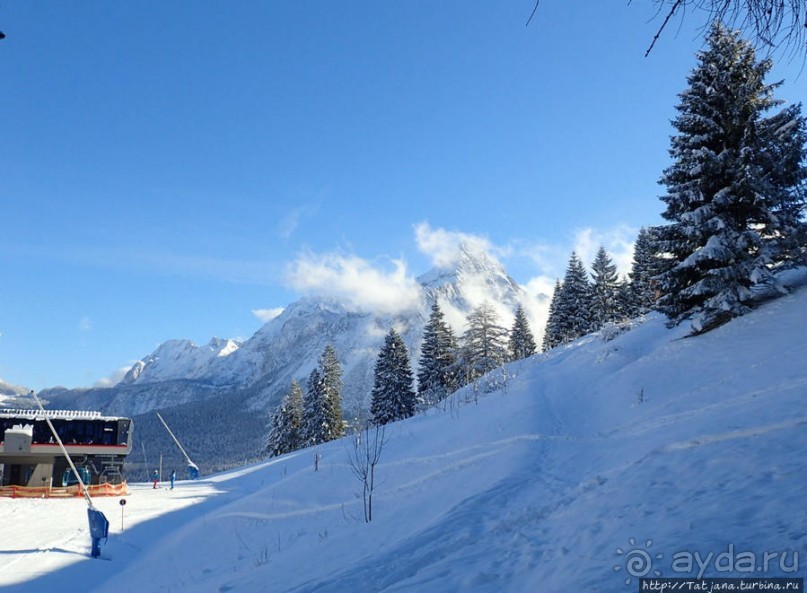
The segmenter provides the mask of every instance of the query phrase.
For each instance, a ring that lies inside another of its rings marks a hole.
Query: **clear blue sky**
[[[648,59],[643,55],[660,23],[649,0],[543,0],[533,22],[525,28],[533,0],[502,2],[409,0],[256,2],[16,2],[0,4],[0,28],[8,37],[0,43],[0,221],[0,379],[32,388],[90,386],[174,337],[205,343],[213,336],[249,338],[273,311],[308,293],[357,290],[426,272],[445,245],[469,237],[487,242],[515,279],[537,291],[562,273],[572,248],[588,256],[600,241],[624,262],[638,227],[660,222],[657,180],[666,165],[674,106],[701,45],[699,14],[671,25]],[[791,102],[803,100],[807,84],[801,61],[780,59],[770,80],[787,79],[777,96]]]

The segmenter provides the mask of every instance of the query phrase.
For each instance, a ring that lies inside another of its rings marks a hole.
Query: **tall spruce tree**
[[[607,323],[619,320],[622,316],[622,305],[620,301],[620,282],[616,266],[602,244],[598,250],[592,265],[591,308],[591,330],[597,330]]]
[[[484,303],[472,311],[468,318],[468,327],[463,337],[463,344],[461,353],[462,361],[462,379],[466,384],[499,367],[507,360],[507,330],[500,325],[496,314],[492,307],[489,303]]]
[[[638,309],[637,300],[628,277],[623,276],[620,280],[617,287],[617,308],[618,320],[624,320],[629,319],[638,315]]]
[[[557,344],[570,342],[592,331],[592,292],[585,267],[575,252],[572,252],[561,288],[555,303],[556,331],[555,339]]]
[[[342,403],[342,369],[333,346],[327,345],[319,360],[319,366],[322,379],[326,420],[325,435],[327,442],[344,436],[344,427]]]
[[[559,323],[557,309],[557,304],[562,288],[561,280],[557,279],[555,285],[548,312],[548,316],[542,343],[542,351],[546,352],[560,343],[559,330]]]
[[[763,114],[778,103],[772,96],[778,84],[768,85],[763,80],[771,68],[770,60],[757,61],[752,46],[718,23],[709,32],[707,48],[698,54],[698,64],[687,79],[689,86],[681,95],[670,152],[674,162],[660,178],[668,193],[661,198],[666,205],[663,217],[671,223],[659,229],[661,248],[672,255],[674,265],[658,277],[662,294],[658,305],[674,325],[690,317],[694,333],[704,332],[748,311],[752,305],[752,287],[757,284],[777,285],[773,270],[798,258],[797,240],[804,197],[804,121],[797,106],[765,120]]]
[[[385,424],[412,416],[415,412],[416,396],[413,386],[413,376],[409,357],[403,338],[392,328],[388,334],[377,358],[374,373],[374,385],[372,390],[371,409],[373,420],[376,424]]]
[[[436,299],[432,305],[430,317],[424,329],[418,372],[418,395],[421,405],[428,406],[436,403],[443,399],[456,388],[455,365],[457,354],[457,342],[450,327],[444,320],[444,316]]]
[[[654,278],[662,271],[657,237],[653,227],[648,228],[642,227],[639,232],[635,243],[630,276],[631,307],[630,316],[647,313],[654,308],[656,301],[657,284]]]
[[[510,332],[508,344],[509,358],[512,361],[523,359],[535,354],[536,346],[534,337],[531,331],[522,305],[520,303],[516,310],[514,323]]]
[[[328,433],[327,427],[328,423],[323,381],[319,368],[315,368],[311,372],[307,381],[303,406],[302,435],[305,446],[311,446],[326,442]]]
[[[303,393],[298,381],[292,380],[289,392],[283,398],[272,418],[272,425],[267,447],[271,456],[277,456],[298,449],[304,445],[302,433],[303,429]]]

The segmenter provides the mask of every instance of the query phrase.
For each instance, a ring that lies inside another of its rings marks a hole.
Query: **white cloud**
[[[555,279],[545,275],[541,275],[532,278],[522,286],[528,294],[540,300],[551,299],[554,291],[555,283]]]
[[[276,307],[278,308],[264,309],[254,309],[250,312],[261,321],[265,323],[270,321],[280,315],[285,309],[284,307]]]
[[[392,269],[382,269],[357,256],[334,253],[317,254],[304,252],[286,268],[286,280],[290,287],[300,292],[337,298],[347,306],[355,309],[375,311],[380,313],[393,314],[417,308],[421,302],[421,289],[415,279],[407,274],[406,265],[402,260],[391,260]]]
[[[599,246],[603,245],[617,266],[620,274],[626,274],[630,269],[637,230],[623,224],[609,229],[582,228],[574,233],[573,240],[564,245],[515,240],[503,246],[493,244],[487,237],[441,228],[433,228],[425,221],[414,225],[415,240],[419,251],[428,256],[435,267],[450,267],[457,262],[462,249],[482,251],[492,258],[528,260],[535,265],[537,273],[521,284],[526,293],[521,299],[536,340],[541,340],[556,279],[563,277],[570,253],[574,249],[589,268]],[[299,292],[336,297],[348,306],[360,310],[392,314],[414,309],[422,303],[420,287],[408,273],[404,261],[389,260],[392,266],[383,267],[356,256],[337,253],[314,254],[307,251],[286,267],[286,280],[288,285]],[[484,278],[466,274],[463,278],[463,292],[472,308],[486,302],[492,304],[501,301],[495,290]],[[465,330],[467,312],[456,310],[447,302],[440,302],[447,322],[459,333]],[[513,312],[503,307],[496,310],[500,323],[508,328],[513,322]]]
[[[132,367],[132,365],[119,368],[107,377],[102,378],[96,381],[93,386],[102,388],[107,387],[111,387],[118,384],[125,376]]]
[[[493,257],[502,250],[496,247],[485,237],[454,231],[449,231],[442,228],[432,229],[427,222],[416,223],[414,228],[417,245],[420,251],[431,258],[433,265],[443,268],[449,267],[458,260],[462,246],[475,251],[482,251]]]
[[[589,228],[580,229],[575,234],[574,250],[589,269],[601,244],[602,244],[617,266],[617,270],[620,275],[626,274],[631,270],[634,242],[639,230],[622,223],[610,229],[600,230]]]

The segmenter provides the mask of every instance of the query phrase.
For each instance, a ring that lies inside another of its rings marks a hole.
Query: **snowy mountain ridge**
[[[215,338],[203,347],[188,340],[169,340],[133,365],[121,383],[113,387],[84,390],[50,390],[43,394],[52,406],[90,408],[120,415],[143,414],[153,409],[163,409],[230,392],[248,393],[247,404],[251,410],[268,414],[287,390],[292,378],[304,383],[327,344],[334,346],[343,369],[343,405],[349,417],[360,416],[366,409],[372,385],[375,359],[386,334],[393,325],[407,344],[413,366],[417,365],[423,328],[428,319],[431,304],[436,298],[457,335],[463,333],[466,316],[485,301],[492,306],[505,326],[511,324],[517,303],[527,300],[526,294],[495,259],[479,248],[463,246],[452,261],[447,261],[418,278],[422,293],[421,306],[416,310],[406,310],[396,315],[376,313],[354,309],[336,298],[303,297],[285,308],[281,314],[265,324],[243,343]],[[160,385],[166,385],[164,398],[159,396]],[[538,334],[541,328],[534,327],[533,332]]]
[[[216,359],[226,357],[238,350],[240,343],[231,339],[221,339],[213,337],[206,345],[200,347],[190,340],[181,339],[169,340],[160,345],[153,353],[141,360],[137,361],[121,380],[122,384],[129,384],[137,382],[153,382],[180,378],[195,379],[205,376],[206,370]]]
[[[305,297],[287,306],[281,314],[264,325],[249,339],[242,343],[214,338],[206,347],[198,347],[190,340],[169,340],[134,365],[124,379],[123,383],[141,383],[180,379],[203,380],[214,385],[236,385],[247,386],[276,369],[279,353],[271,345],[274,340],[282,340],[284,349],[294,348],[293,335],[315,340],[314,333],[303,326],[307,323],[331,336],[334,341],[341,341],[336,332],[328,328],[330,324],[343,330],[346,325],[369,338],[364,342],[354,336],[343,349],[335,344],[338,353],[345,358],[345,363],[350,367],[351,349],[376,348],[392,324],[396,324],[407,339],[410,351],[417,351],[420,330],[428,315],[430,303],[437,298],[455,332],[461,333],[467,313],[485,301],[490,302],[507,323],[512,322],[512,314],[519,300],[523,300],[522,289],[507,274],[501,264],[482,250],[463,245],[458,251],[457,259],[449,266],[437,267],[417,278],[422,290],[422,307],[416,312],[404,312],[396,316],[375,314],[353,309],[335,298]],[[310,360],[307,365],[301,365],[301,377],[314,367]],[[364,323],[356,325],[344,322],[348,318],[363,319]],[[320,353],[326,343],[321,343]]]

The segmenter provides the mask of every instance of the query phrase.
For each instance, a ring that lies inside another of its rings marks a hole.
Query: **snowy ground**
[[[706,557],[704,576],[748,576],[745,564],[727,572],[715,557],[755,557],[755,576],[804,576],[807,559],[807,520],[803,499],[807,484],[807,288],[701,337],[681,339],[684,329],[667,330],[656,316],[610,341],[592,335],[566,348],[510,366],[506,389],[475,398],[469,388],[455,397],[470,401],[390,426],[380,465],[373,523],[362,522],[361,489],[347,463],[348,438],[319,448],[320,470],[314,473],[311,449],[247,468],[153,491],[150,485],[131,485],[122,531],[119,498],[95,501],[112,523],[101,561],[90,559],[85,504],[82,500],[0,500],[0,591],[115,592],[367,592],[637,591],[637,571],[630,558],[646,559],[646,575],[691,576],[700,572],[696,562],[686,574],[680,559]]]

